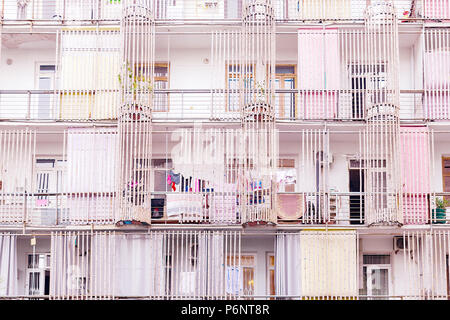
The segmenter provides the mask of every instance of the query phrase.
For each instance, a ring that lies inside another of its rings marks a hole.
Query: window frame
[[[274,77],[274,81],[279,80],[280,85],[280,89],[284,89],[284,80],[287,79],[293,78],[294,82],[294,89],[297,89],[298,83],[298,75],[297,64],[293,63],[282,63],[278,64],[275,64]],[[240,64],[225,62],[225,89],[230,90],[229,83],[230,79],[237,79],[240,85],[240,80],[242,76],[241,68]],[[284,117],[284,101],[283,99],[285,94],[281,93],[283,94],[279,94],[278,101],[278,106],[275,106],[280,113],[280,117]],[[225,104],[225,112],[239,112],[239,106],[237,106],[237,110],[230,110],[230,98],[231,93],[227,92]],[[276,73],[277,67],[294,67],[294,73]],[[256,67],[254,63],[250,64],[251,70],[248,76],[250,80],[253,80],[252,85],[254,82],[254,71]],[[295,112],[294,117],[296,118],[298,114],[298,110],[296,107],[296,99],[297,101],[296,93],[294,93],[294,106]],[[237,69],[239,69],[235,72],[230,72],[230,67]],[[237,90],[237,94],[239,94],[239,90],[243,89],[239,86]]]
[[[446,186],[445,179],[447,176],[450,180],[450,172],[446,174],[444,168],[445,170],[445,161],[450,161],[450,156],[444,156],[444,154],[441,158],[442,177],[442,184],[443,182],[442,189],[444,193],[446,188],[446,187],[450,188],[450,185]],[[442,197],[448,201],[450,201],[450,196],[443,196],[445,197]]]
[[[243,297],[244,300],[253,300],[252,296],[256,295],[256,288],[255,281],[257,277],[257,252],[239,252],[241,253],[231,254],[227,255],[226,262],[226,266],[233,267],[239,267],[240,286],[242,286],[242,291],[240,290],[241,295],[247,296],[249,297]],[[253,270],[253,279],[251,279],[253,282],[253,291],[251,295],[244,292],[247,286],[245,285],[244,278],[244,268]],[[244,257],[250,257],[254,260],[252,266],[244,266],[242,262]],[[233,261],[238,265],[233,265],[228,262]]]
[[[37,94],[37,109],[29,111],[35,113],[31,118],[42,119],[39,115],[40,108],[41,98],[48,96],[49,110],[50,118],[54,118],[56,112],[57,114],[55,102],[58,101],[55,99],[56,93],[57,69],[57,65],[55,61],[36,61],[35,64],[35,90],[48,90],[46,89],[40,89],[40,79],[46,75],[47,75],[51,82],[50,85],[49,91],[53,91],[53,94]],[[43,66],[53,66],[55,70],[51,71],[42,71],[41,68]]]
[[[26,265],[25,274],[25,293],[27,296],[44,295],[45,293],[45,274],[48,270],[50,279],[51,282],[51,266],[46,265],[42,268],[39,268],[39,266],[30,268],[28,262],[29,256],[34,256],[45,255],[45,262],[47,262],[47,258],[51,261],[51,252],[28,252],[28,250],[25,254],[25,267]],[[39,294],[30,293],[30,273],[39,273]]]
[[[294,90],[297,89],[298,82],[297,75],[298,74],[297,69],[297,64],[275,64],[275,82],[278,78],[280,85],[280,90],[287,89],[284,86],[284,80],[288,79],[293,78],[294,82]],[[284,118],[285,117],[284,113],[285,109],[284,102],[285,95],[292,95],[289,93],[279,93],[278,100],[278,106],[274,106],[278,108],[280,118]],[[277,67],[294,67],[294,73],[277,73],[276,71]],[[295,120],[298,115],[298,109],[296,104],[297,100],[297,94],[293,92],[294,110],[295,110],[294,115]]]
[[[388,269],[388,297],[392,296],[393,292],[393,280],[392,273],[393,257],[392,252],[378,251],[365,251],[361,253],[361,265],[360,269],[361,275],[361,280],[365,279],[364,278],[364,267],[366,267],[366,273],[367,271],[367,267],[372,267],[372,269]],[[389,264],[364,264],[364,256],[369,255],[389,256]],[[366,281],[366,296],[369,294],[368,289],[369,291],[368,285],[369,279],[367,276]],[[371,298],[365,297],[366,300],[376,300],[376,298]],[[363,282],[362,283],[364,286]]]
[[[230,79],[237,79],[239,86],[233,94],[236,94],[238,98],[238,104],[236,109],[231,110],[230,97],[232,93],[227,91],[226,95],[225,104],[225,112],[240,112],[240,91],[242,90],[241,85],[241,76],[242,78],[241,65],[238,63],[233,63],[225,62],[225,89],[230,90],[229,83]],[[252,70],[248,73],[247,73],[252,85],[254,84],[254,74],[255,66],[253,62],[250,66]],[[236,70],[238,70],[234,72],[230,72],[230,67]]]
[[[154,67],[166,67],[167,69],[167,76],[154,76],[154,82],[159,81],[166,81],[168,90],[170,87],[170,62],[155,62]],[[155,97],[154,97],[152,109],[153,112],[170,112],[170,94],[169,93],[165,94],[167,97],[167,104],[164,108],[164,110],[155,110],[154,105],[155,107]],[[162,94],[164,95],[164,93],[160,93]]]
[[[266,291],[267,295],[276,295],[276,288],[275,277],[276,279],[275,270],[275,256],[274,252],[266,252]],[[273,271],[273,286],[274,290],[272,294],[271,290],[271,284],[272,280],[271,276],[270,271]],[[271,265],[270,260],[272,256],[273,258],[273,265]],[[276,298],[271,297],[270,300],[274,300]]]

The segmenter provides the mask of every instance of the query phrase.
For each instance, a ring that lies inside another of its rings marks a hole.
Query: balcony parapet
[[[162,225],[169,224],[209,226],[267,225],[290,226],[321,226],[325,225],[346,226],[368,226],[367,209],[364,205],[367,194],[362,192],[275,192],[276,206],[268,211],[256,204],[254,211],[249,211],[245,218],[238,200],[239,192],[198,192],[194,193],[150,192],[148,196],[154,199],[164,199],[162,206],[156,202],[145,212],[135,212],[136,219],[131,220],[146,222],[142,224]],[[0,226],[22,226],[55,228],[65,226],[100,225],[107,226],[116,224],[115,216],[117,192],[66,192],[4,193],[0,194]],[[420,199],[429,204],[425,206],[421,202],[404,209],[405,220],[403,226],[423,226],[432,224],[436,226],[448,227],[450,223],[450,214],[435,214],[436,204],[433,198],[450,196],[450,192],[405,192],[400,195],[405,199]],[[257,216],[252,218],[248,215],[257,211]],[[381,196],[389,196],[389,193],[380,193]]]
[[[108,97],[109,101],[115,101],[119,99],[120,89],[93,89],[85,91],[93,100],[74,100],[77,96],[74,92],[69,99],[61,100],[61,94],[52,90],[0,90],[0,120],[79,121],[94,121],[117,120],[118,112],[111,104],[100,105],[95,101],[96,97]],[[362,120],[366,118],[365,102],[366,92],[362,89],[319,90],[287,89],[274,89],[275,100],[272,113],[275,120],[286,121],[315,120],[341,121],[354,120]],[[222,122],[239,121],[241,116],[238,110],[239,93],[231,89],[217,88],[213,89],[153,89],[153,110],[152,115],[153,121],[168,121],[200,119]],[[401,120],[432,121],[443,121],[450,120],[449,114],[442,112],[445,99],[427,99],[432,92],[425,90],[400,90],[400,103],[399,116]],[[353,96],[362,97],[356,106],[352,101]]]
[[[31,0],[24,6],[19,6],[15,0],[0,0],[0,17],[7,22],[24,22],[56,24],[88,24],[106,22],[114,22],[119,24],[121,16],[122,7],[121,2],[96,0],[91,1],[87,4],[81,1],[63,1],[55,0],[45,1]],[[364,19],[364,10],[367,4],[367,0],[350,1],[330,0],[303,1],[299,3],[295,0],[273,0],[272,16],[280,23],[284,23],[304,21],[316,22],[345,20],[352,21]],[[168,1],[159,1],[158,6],[152,4],[156,9],[154,13],[155,20],[166,23],[176,23],[193,21],[215,23],[228,22],[232,21],[239,22],[241,18],[242,9],[239,5],[232,9],[225,10],[223,1],[212,1],[207,5],[197,9],[195,0],[185,0],[178,3],[172,3]],[[414,1],[395,0],[396,10],[396,17],[400,22],[421,21],[437,22],[442,21],[450,21],[450,11],[449,4],[444,1],[426,0]]]

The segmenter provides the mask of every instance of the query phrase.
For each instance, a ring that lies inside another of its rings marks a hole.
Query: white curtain
[[[27,130],[0,130],[0,196],[1,200],[0,209],[0,220],[5,223],[16,223],[24,221],[23,210],[25,205],[23,193],[26,191],[30,192],[32,183],[32,172],[34,157],[35,132]]]
[[[68,220],[72,223],[77,222],[81,223],[98,222],[110,222],[113,218],[114,198],[111,193],[115,191],[115,174],[117,139],[117,135],[115,129],[104,129],[79,128],[75,129],[68,129],[67,138],[67,185],[69,215]]]
[[[152,233],[143,235],[117,235],[115,242],[115,256],[114,267],[115,277],[114,281],[115,289],[114,296],[124,296],[126,297],[135,296],[149,297],[162,296],[164,292],[164,273],[163,240],[163,233]]]
[[[120,57],[120,32],[116,30],[65,30],[61,32],[60,63],[59,71],[61,103],[59,117],[65,119],[117,119],[117,105],[119,98],[119,92],[120,84],[118,78],[121,66]]]
[[[10,234],[0,234],[0,296],[13,296],[17,295],[17,239],[16,235]]]
[[[50,297],[58,299],[107,299],[113,297],[113,269],[114,247],[114,232],[53,232],[51,239],[51,270]]]
[[[90,259],[90,237],[88,233],[84,232],[53,232],[51,238],[51,270],[50,293],[50,298],[63,299],[67,299],[90,296],[89,285]]]
[[[300,238],[299,234],[279,234],[276,239],[275,264],[275,281],[276,295],[289,296],[301,296],[301,275],[299,271],[301,270],[300,242]]]
[[[167,239],[167,252],[171,258],[171,272],[170,295],[176,297],[194,299],[202,297],[207,297],[211,299],[217,299],[224,298],[227,293],[233,293],[226,289],[235,284],[228,283],[226,278],[227,254],[233,257],[237,255],[238,247],[240,239],[238,234],[218,231],[188,231],[184,232],[169,233]],[[238,263],[234,268],[239,269]]]
[[[209,278],[207,282],[208,286],[208,296],[213,298],[225,296],[225,285],[224,281],[225,277],[225,271],[226,257],[224,251],[224,234],[220,232],[214,232],[209,235],[207,242],[208,246],[207,257],[207,268],[203,273],[207,274]]]
[[[114,292],[114,277],[113,279],[114,266],[113,262],[114,256],[115,237],[114,233],[108,232],[97,232],[92,235],[91,246],[91,251],[90,255],[91,259],[90,273],[89,290],[91,296],[105,299],[113,296]]]

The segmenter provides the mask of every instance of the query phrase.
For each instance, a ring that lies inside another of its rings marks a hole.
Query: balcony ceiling
[[[17,34],[9,33],[7,34],[2,34],[1,41],[2,39],[2,46],[11,49],[41,49],[56,48],[56,34]]]

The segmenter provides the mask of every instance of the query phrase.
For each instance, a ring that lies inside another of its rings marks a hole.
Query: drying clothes
[[[17,18],[20,19],[26,19],[27,7],[29,0],[18,0],[17,3],[18,9],[17,14]]]
[[[180,173],[176,174],[171,170],[169,172],[170,180],[176,184],[180,184],[180,178],[181,174]]]

